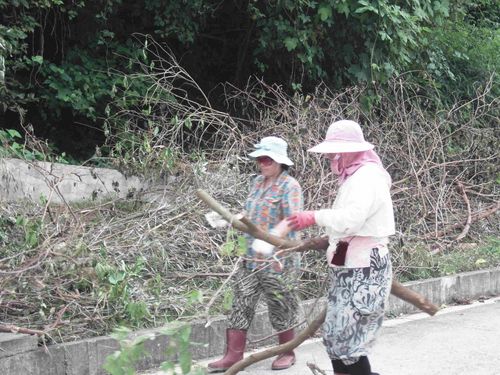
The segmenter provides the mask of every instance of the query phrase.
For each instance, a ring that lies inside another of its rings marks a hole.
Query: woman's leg
[[[269,315],[272,326],[276,331],[280,332],[285,331],[296,325],[298,321],[298,300],[295,289],[295,283],[291,273],[283,273],[279,274],[267,273],[263,273],[259,276],[268,308]]]
[[[229,327],[235,329],[247,330],[249,328],[255,313],[255,308],[262,293],[263,289],[258,276],[259,271],[248,270],[246,267],[242,266],[235,275],[235,279],[233,285],[233,303],[231,312],[228,319],[229,321]]]
[[[290,273],[286,274],[277,274],[267,273],[260,276],[261,282],[268,307],[269,316],[273,328],[278,331],[279,343],[283,344],[290,341],[294,338],[294,327],[297,323],[298,305],[298,300],[295,291],[293,277]],[[291,367],[295,362],[295,355],[293,351],[280,354],[272,364],[272,369],[277,370],[285,369]]]
[[[371,368],[368,358],[369,357],[363,356],[361,357],[360,357],[358,361],[351,365],[347,366],[348,370],[348,374],[353,375],[372,375]]]
[[[382,325],[385,305],[390,291],[390,285],[392,278],[392,273],[389,256],[380,258],[376,250],[372,253],[371,266],[366,268],[354,268],[350,269],[334,268],[330,269],[330,287],[328,295],[328,303],[327,314],[323,328],[323,337],[325,346],[334,366],[336,360],[340,360],[350,371],[346,373],[364,374],[369,363],[367,357],[369,348],[373,343]],[[338,371],[346,371],[340,367]],[[349,369],[350,364],[354,366]]]
[[[371,366],[367,356],[361,356],[358,361],[353,364],[347,366],[340,360],[332,360],[332,363],[335,375],[380,375],[375,373],[371,372]]]
[[[332,360],[331,363],[332,361],[333,370],[335,375],[349,375],[349,370],[345,364],[340,360],[336,359],[338,360]]]

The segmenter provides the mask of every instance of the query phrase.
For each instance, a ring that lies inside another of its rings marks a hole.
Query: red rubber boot
[[[295,364],[295,355],[293,351],[280,354],[272,364],[272,370],[281,370],[289,368]],[[290,329],[279,334],[279,344],[283,344],[290,341],[294,338],[294,330]]]
[[[217,361],[208,364],[207,368],[209,373],[220,372],[224,372],[229,368],[235,363],[243,359],[243,356],[246,344],[246,340],[247,330],[227,329],[226,332],[226,352],[223,358]]]

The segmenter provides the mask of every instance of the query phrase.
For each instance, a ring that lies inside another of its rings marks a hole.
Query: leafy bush
[[[471,98],[487,84],[495,85],[491,95],[498,95],[498,79],[489,82],[490,75],[498,70],[498,8],[494,0],[468,1],[409,0],[404,2],[360,0],[326,0],[321,2],[281,0],[276,2],[255,1],[242,4],[227,1],[215,4],[207,0],[168,1],[146,0],[127,2],[116,0],[106,2],[43,0],[30,1],[4,0],[0,3],[0,82],[4,78],[5,84],[0,84],[0,104],[9,113],[27,112],[27,122],[32,123],[37,133],[44,133],[61,148],[85,160],[92,155],[96,146],[105,143],[110,108],[120,101],[123,110],[137,110],[141,116],[150,111],[142,128],[155,129],[155,109],[140,101],[144,96],[151,97],[151,82],[143,78],[142,73],[153,72],[160,78],[157,62],[171,55],[182,57],[182,66],[199,86],[184,85],[185,80],[173,81],[173,87],[184,91],[198,102],[207,100],[204,93],[214,90],[214,107],[226,106],[220,84],[228,82],[241,89],[253,75],[263,76],[266,82],[281,84],[287,92],[313,92],[321,80],[334,89],[358,83],[369,84],[384,82],[411,69],[419,71],[412,76],[419,82],[427,83],[429,75],[435,84],[425,92],[433,104]],[[122,124],[124,149],[155,143],[150,137],[126,137],[127,125]],[[373,87],[363,99],[368,110],[381,99]],[[136,32],[158,41],[153,49],[148,48],[146,37],[139,41],[132,36]],[[197,126],[181,113],[175,125]],[[127,151],[114,149],[114,155],[126,155]],[[109,156],[110,149],[102,148],[102,156]],[[237,113],[238,117],[246,118],[246,113]],[[170,114],[175,118],[175,108]],[[170,148],[169,153],[178,152]]]
[[[500,28],[492,29],[474,25],[462,21],[460,22],[448,22],[441,28],[436,28],[430,39],[426,72],[433,78],[436,86],[441,94],[441,100],[448,104],[468,100],[485,90],[485,86],[491,86],[490,98],[496,98],[500,97],[500,82],[497,74],[500,70],[500,60],[497,55],[500,48]]]
[[[429,30],[429,26],[438,25],[442,18],[448,15],[447,3],[440,1],[409,1],[396,4],[390,1],[340,1],[331,0],[320,2],[281,1],[277,3],[250,3],[249,8],[251,18],[255,20],[257,45],[254,54],[258,66],[262,71],[269,70],[282,80],[295,79],[309,84],[319,79],[340,86],[357,82],[385,81],[394,75],[406,70],[411,64],[422,47],[422,40]],[[282,70],[289,74],[283,78]]]
[[[31,161],[50,161],[62,163],[69,163],[70,158],[68,158],[64,152],[59,154],[47,143],[33,137],[29,134],[26,134],[26,140],[23,141],[23,138],[17,130],[13,129],[8,129],[4,130],[0,129],[0,157],[9,157],[18,158]]]

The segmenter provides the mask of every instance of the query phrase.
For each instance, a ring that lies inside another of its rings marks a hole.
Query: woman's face
[[[330,154],[326,154],[326,157],[331,161],[335,159],[338,159],[340,156],[340,154],[336,153],[328,153]]]
[[[326,155],[330,162],[331,169],[333,173],[339,175],[343,169],[350,166],[360,153],[359,151],[354,153],[331,153]]]
[[[339,175],[341,172],[340,159],[341,154],[336,153],[332,153],[326,155],[330,162],[330,166],[333,173],[337,175]]]
[[[278,176],[282,171],[282,169],[281,164],[278,163],[271,158],[267,156],[263,156],[256,158],[257,163],[261,173],[264,177],[269,178],[273,178]]]

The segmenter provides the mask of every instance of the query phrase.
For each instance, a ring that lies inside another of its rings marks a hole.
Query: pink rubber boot
[[[295,355],[293,351],[280,354],[272,363],[272,370],[280,370],[289,368],[295,364]],[[290,341],[294,338],[294,330],[290,329],[279,334],[279,344],[283,344]]]
[[[207,368],[209,373],[220,372],[224,372],[229,368],[235,363],[243,359],[243,356],[246,344],[246,340],[247,330],[227,329],[226,332],[226,352],[223,358],[217,361],[208,364]]]

